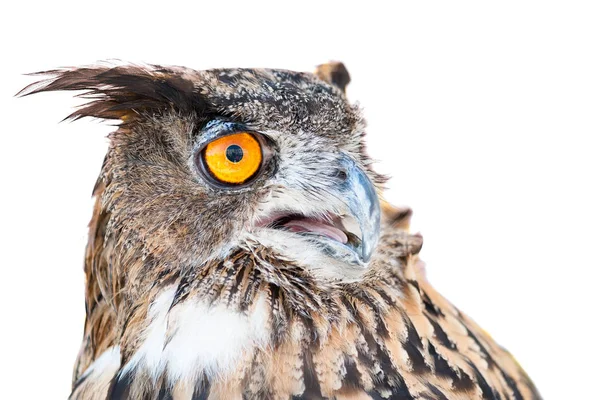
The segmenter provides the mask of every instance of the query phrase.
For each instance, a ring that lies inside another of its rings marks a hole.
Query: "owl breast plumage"
[[[539,393],[515,360],[480,328],[433,289],[425,277],[419,254],[423,238],[409,233],[410,210],[393,207],[381,199],[382,176],[375,172],[364,148],[365,125],[359,109],[348,102],[343,91],[350,78],[342,63],[322,64],[315,74],[263,69],[229,69],[198,71],[180,67],[142,66],[97,66],[49,71],[47,79],[24,88],[22,95],[55,90],[79,90],[90,101],[69,116],[119,120],[118,129],[109,135],[110,145],[94,190],[95,202],[85,259],[86,287],[86,317],[84,337],[74,370],[72,399],[540,399]]]

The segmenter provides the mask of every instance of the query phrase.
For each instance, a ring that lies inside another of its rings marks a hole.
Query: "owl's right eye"
[[[196,162],[204,174],[212,181],[218,184],[228,186],[237,186],[249,183],[252,179],[256,177],[264,162],[264,153],[262,141],[256,134],[247,132],[239,132],[220,137],[206,144],[198,154]]]

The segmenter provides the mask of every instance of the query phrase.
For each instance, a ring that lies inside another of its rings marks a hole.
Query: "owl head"
[[[22,95],[55,90],[80,90],[89,101],[69,117],[76,119],[87,116],[118,121],[95,190],[96,200],[86,254],[86,323],[82,345],[75,367],[72,399],[241,398],[496,398],[499,392],[517,398],[539,398],[531,381],[506,352],[430,287],[419,264],[420,236],[408,234],[402,229],[410,211],[387,215],[380,235],[381,213],[378,187],[384,179],[373,171],[364,147],[364,123],[358,109],[347,102],[344,89],[350,78],[342,64],[321,65],[316,74],[264,69],[222,69],[199,71],[176,67],[142,66],[107,66],[49,71],[49,78],[24,89]]]
[[[102,218],[107,220],[104,234],[118,251],[118,273],[131,282],[152,269],[199,268],[210,260],[221,259],[236,249],[243,248],[250,252],[267,249],[325,279],[353,280],[361,276],[373,255],[379,236],[380,212],[376,186],[384,180],[373,171],[363,143],[365,125],[358,108],[348,103],[344,91],[350,76],[340,62],[320,66],[315,74],[265,69],[220,69],[199,71],[178,67],[142,66],[106,66],[48,71],[46,79],[22,90],[23,95],[56,90],[78,90],[89,101],[68,118],[94,117],[119,121],[118,129],[109,136],[110,144],[96,189]]]

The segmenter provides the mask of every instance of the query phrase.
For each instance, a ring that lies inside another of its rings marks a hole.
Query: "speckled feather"
[[[407,233],[411,210],[395,208],[383,202],[382,236],[368,267],[358,280],[323,276],[328,265],[307,266],[306,261],[263,244],[261,238],[246,233],[247,221],[288,196],[301,196],[304,206],[328,200],[317,185],[327,170],[314,152],[344,152],[356,159],[378,186],[385,180],[374,172],[363,148],[364,123],[358,109],[348,104],[342,91],[349,80],[341,63],[321,66],[316,75],[286,71],[241,69],[198,71],[177,67],[140,66],[98,67],[50,71],[51,78],[24,89],[23,95],[52,90],[84,90],[92,101],[71,115],[72,119],[87,116],[122,120],[119,129],[110,136],[111,145],[94,191],[96,199],[85,260],[87,315],[83,342],[74,370],[72,399],[324,399],[540,399],[538,392],[514,359],[469,318],[459,311],[429,285],[418,255],[423,238]],[[279,132],[277,159],[251,187],[232,196],[203,185],[190,167],[189,154],[194,150],[196,132],[214,118],[233,120],[264,132]],[[214,309],[248,331],[231,331],[233,354],[225,362],[222,350],[211,363],[200,360],[195,371],[175,367],[178,360],[164,354],[179,354],[181,343],[187,343],[182,328],[197,329],[186,321],[196,309],[215,319]],[[308,176],[299,189],[288,194],[288,185],[301,173]],[[148,348],[157,326],[161,327],[158,350]]]

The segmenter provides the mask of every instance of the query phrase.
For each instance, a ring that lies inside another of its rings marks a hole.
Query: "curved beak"
[[[342,169],[345,173],[346,177],[339,187],[340,193],[347,206],[350,213],[356,220],[361,230],[361,247],[358,249],[359,255],[363,262],[368,262],[380,237],[380,215],[381,213],[379,199],[377,193],[373,184],[364,171],[347,155],[342,155],[340,162]]]

